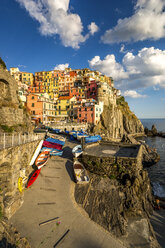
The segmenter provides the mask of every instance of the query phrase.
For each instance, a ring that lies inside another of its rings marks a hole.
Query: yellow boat
[[[23,179],[24,178],[20,177],[18,179],[18,188],[21,193],[22,193],[23,189]]]

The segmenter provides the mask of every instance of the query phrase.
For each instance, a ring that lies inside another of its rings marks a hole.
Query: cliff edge
[[[123,96],[118,96],[120,97],[117,97],[116,101],[108,101],[104,106],[104,110],[101,116],[101,118],[98,124],[94,127],[92,131],[96,133],[98,133],[102,135],[105,135],[106,138],[111,139],[116,139],[120,140],[122,139],[124,134],[135,134],[140,133],[144,134],[144,129],[142,123],[130,109],[127,102],[125,100]]]
[[[4,63],[3,65],[1,61],[0,66],[0,93],[1,91],[0,98],[0,127],[1,131],[6,131],[4,132],[13,131],[20,131],[24,130],[29,131],[31,128],[31,124],[29,116],[26,110],[22,105],[21,101],[19,100],[18,93],[18,86],[16,81],[15,80],[5,68]]]

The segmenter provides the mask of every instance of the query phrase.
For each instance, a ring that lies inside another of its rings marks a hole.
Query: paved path
[[[71,150],[70,146],[74,147],[74,144],[67,142],[64,149],[64,153],[63,157],[55,157],[55,160],[50,159],[47,165],[42,170],[37,180],[32,187],[25,192],[24,203],[23,205],[10,220],[13,224],[24,237],[28,238],[32,248],[54,248],[52,247],[68,248],[124,248],[124,246],[101,227],[92,221],[86,216],[84,211],[75,203],[73,194],[74,190],[73,173],[71,157]],[[59,217],[60,224],[59,226],[55,225],[57,221],[41,226],[38,224],[56,217]],[[63,240],[56,246],[54,246],[56,243],[68,229],[70,230]],[[55,204],[49,205],[38,205],[38,203],[52,203],[55,202]]]

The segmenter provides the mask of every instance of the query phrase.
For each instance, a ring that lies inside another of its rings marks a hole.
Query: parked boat
[[[61,133],[61,129],[51,129],[50,132],[53,133],[57,133],[55,134]]]
[[[78,184],[87,183],[90,181],[88,174],[84,167],[79,161],[75,161],[73,164],[74,173],[76,181]]]
[[[89,143],[96,142],[100,141],[102,139],[100,135],[94,135],[96,136],[91,136],[85,137],[85,143]]]
[[[54,134],[49,132],[47,134],[47,138],[51,138],[60,140],[65,141],[65,137],[62,136],[58,134]]]
[[[41,169],[48,161],[50,154],[50,152],[48,151],[44,151],[40,153],[37,158],[35,162],[35,166],[36,165],[38,169]]]
[[[62,147],[65,143],[65,140],[56,139],[52,138],[47,138],[46,141],[53,143],[62,145]]]
[[[43,144],[44,147],[52,148],[60,150],[62,150],[62,145],[54,143],[48,142],[49,141],[44,141]]]
[[[80,145],[75,146],[72,150],[72,154],[76,157],[80,156],[83,152],[82,150],[82,146]]]
[[[90,136],[86,133],[82,132],[81,133],[77,133],[77,140],[81,140],[82,137],[86,137]]]
[[[35,181],[39,175],[39,174],[41,170],[40,168],[39,170],[35,170],[31,176],[27,183],[26,188],[29,188]]]
[[[63,152],[64,151],[52,148],[44,147],[40,150],[43,151],[48,151],[49,152],[51,156],[62,156]]]
[[[61,150],[62,151],[55,150],[57,151],[52,151],[50,152],[50,156],[62,156],[63,155],[63,151]]]
[[[40,152],[41,148],[43,144],[44,140],[41,140],[37,147],[36,148],[34,153],[29,164],[31,167],[33,165],[37,157]]]

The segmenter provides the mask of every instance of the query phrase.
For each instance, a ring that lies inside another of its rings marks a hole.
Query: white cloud
[[[165,88],[165,50],[157,49],[153,47],[148,48],[142,48],[135,56],[132,52],[127,52],[124,56],[121,64],[117,62],[114,55],[112,54],[107,55],[102,61],[99,56],[95,56],[94,58],[89,61],[89,64],[92,69],[97,70],[104,74],[108,76],[112,76],[115,81],[115,86],[124,91],[128,90],[145,89],[143,88],[153,87],[156,89],[161,88]]]
[[[91,22],[90,26],[89,24],[88,27],[89,31],[91,35],[94,35],[94,33],[98,32],[99,28],[94,22]]]
[[[63,70],[61,71],[66,70],[64,69],[69,67],[69,64],[67,63],[65,64],[60,64],[55,66],[54,69],[55,70]]]
[[[116,80],[120,80],[121,78],[123,79],[128,77],[126,72],[124,70],[123,66],[116,62],[115,57],[112,53],[111,55],[107,55],[104,59],[105,60],[101,60],[99,56],[95,56],[92,60],[88,61],[91,68],[95,70],[97,70],[106,75],[109,76],[113,77]]]
[[[125,90],[127,91],[123,92],[122,96],[123,95],[127,97],[134,98],[143,98],[148,97],[146,95],[142,95],[137,92],[138,91],[132,90]]]
[[[135,7],[135,11],[133,15],[129,17],[123,19],[119,19],[117,24],[115,27],[108,30],[105,33],[101,38],[102,41],[107,44],[131,41],[142,41],[148,39],[158,40],[159,39],[165,37],[165,14],[164,10],[165,6],[165,1],[163,0],[137,0],[137,3]]]
[[[83,30],[83,26],[79,15],[70,13],[69,8],[69,4],[70,0],[15,0],[19,3],[29,12],[29,15],[40,23],[40,27],[39,29],[42,35],[50,36],[59,35],[62,42],[65,47],[69,47],[69,46],[76,49],[79,48],[79,45],[84,42],[89,38],[89,34],[83,35],[82,34]]]

